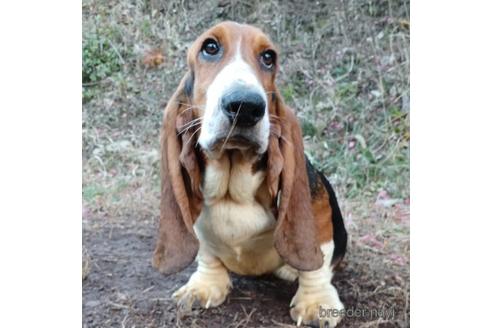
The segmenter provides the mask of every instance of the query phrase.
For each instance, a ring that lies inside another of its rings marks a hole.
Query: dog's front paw
[[[195,272],[190,278],[187,284],[186,284],[176,291],[172,296],[177,302],[178,306],[185,310],[189,310],[197,300],[201,306],[205,308],[214,307],[218,306],[224,302],[229,292],[231,286],[231,282],[227,272],[211,275],[203,274],[199,272]]]
[[[342,318],[341,311],[345,308],[339,299],[336,289],[331,285],[325,286],[321,286],[316,290],[309,288],[300,287],[291,302],[291,307],[290,314],[292,318],[297,324],[298,327],[302,324],[318,327],[328,327],[332,328],[336,326]]]

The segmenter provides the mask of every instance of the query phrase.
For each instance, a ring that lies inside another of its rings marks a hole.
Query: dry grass
[[[343,205],[343,211],[351,238],[346,272],[338,283],[343,290],[342,299],[352,306],[390,306],[397,303],[400,317],[385,326],[404,326],[408,323],[409,263],[408,210],[409,183],[409,2],[364,0],[304,2],[294,1],[240,1],[236,0],[170,1],[99,1],[83,0],[84,70],[93,73],[92,78],[87,73],[83,85],[83,202],[86,234],[109,231],[107,239],[111,241],[113,229],[125,228],[138,234],[153,229],[158,212],[159,184],[158,173],[158,135],[164,106],[185,70],[185,56],[187,47],[198,34],[219,21],[232,20],[253,24],[263,29],[281,48],[281,69],[278,79],[280,89],[288,103],[296,109],[303,126],[306,150],[316,166],[325,172],[337,191]],[[230,323],[247,327],[249,313],[253,319],[262,313],[260,308],[253,314],[249,308]],[[90,264],[100,262],[94,245],[86,244],[91,255]],[[365,322],[365,326],[379,326],[382,322]],[[185,326],[191,326],[193,321],[186,321]],[[96,266],[89,271],[89,280]]]
[[[91,265],[90,258],[88,251],[86,247],[83,247],[82,260],[82,280],[86,280],[85,279],[88,275],[90,272]]]

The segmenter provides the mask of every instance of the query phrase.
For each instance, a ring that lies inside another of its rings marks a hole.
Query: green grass
[[[90,83],[99,81],[106,77],[111,75],[119,70],[121,64],[117,52],[113,47],[110,41],[99,37],[98,35],[91,35],[84,40],[82,53],[83,55],[82,80],[83,83]]]
[[[409,1],[325,1],[318,4],[294,1],[135,1],[93,1],[83,0],[83,129],[84,199],[90,203],[102,193],[117,189],[118,181],[126,181],[130,185],[158,184],[158,138],[163,108],[186,69],[186,51],[188,46],[201,32],[218,22],[228,20],[251,23],[263,29],[280,47],[280,71],[277,82],[286,102],[297,111],[305,136],[306,151],[317,167],[325,172],[343,197],[372,199],[383,188],[396,198],[409,197],[409,65]],[[163,48],[165,63],[157,69],[147,69],[140,64],[146,50]],[[107,191],[100,190],[96,185],[104,185]]]

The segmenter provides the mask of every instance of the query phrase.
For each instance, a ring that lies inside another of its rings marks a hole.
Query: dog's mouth
[[[210,148],[210,151],[215,152],[221,152],[224,150],[231,150],[235,149],[242,150],[252,150],[256,152],[260,149],[260,144],[256,141],[242,135],[238,134],[231,136],[227,137],[227,136],[217,138],[217,139]]]

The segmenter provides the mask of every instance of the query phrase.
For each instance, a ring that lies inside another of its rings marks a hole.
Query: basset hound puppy
[[[187,283],[172,295],[181,306],[190,307],[196,300],[205,308],[218,306],[223,303],[231,287],[228,271],[243,275],[259,275],[271,273],[290,281],[298,280],[298,289],[291,302],[290,316],[298,324],[319,324],[318,315],[320,308],[342,310],[343,306],[331,281],[334,267],[342,260],[346,249],[347,235],[333,189],[323,174],[315,170],[304,155],[301,128],[293,110],[286,106],[275,84],[275,76],[278,71],[278,52],[268,37],[255,27],[224,21],[202,34],[188,50],[188,70],[165,109],[161,137],[161,194],[159,235],[152,263],[161,273],[170,274],[182,270],[196,259],[199,265]],[[328,317],[330,327],[336,326],[341,317]]]

